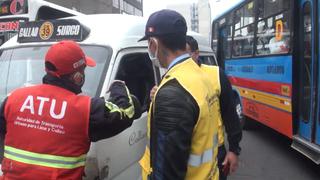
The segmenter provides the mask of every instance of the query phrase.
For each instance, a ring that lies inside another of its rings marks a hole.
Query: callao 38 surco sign
[[[29,42],[38,42],[53,41],[57,41],[65,39],[73,40],[77,41],[81,41],[85,38],[88,33],[86,29],[77,21],[72,19],[67,19],[69,20],[59,20],[45,21],[29,22],[21,23],[20,28],[18,32],[18,42],[22,43]]]

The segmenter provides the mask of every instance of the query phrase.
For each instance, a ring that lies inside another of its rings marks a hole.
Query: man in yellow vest
[[[177,12],[170,10],[162,10],[152,14],[148,20],[145,31],[145,36],[140,40],[148,40],[149,55],[154,65],[160,65],[168,70],[161,81],[150,106],[148,125],[148,133],[149,141],[145,153],[140,162],[142,168],[145,173],[143,179],[163,180],[178,180],[182,179],[193,180],[201,180],[205,179],[218,180],[219,172],[217,166],[217,160],[218,138],[217,134],[218,124],[218,117],[213,114],[218,114],[219,108],[217,105],[218,93],[212,89],[210,80],[192,59],[186,50],[186,35],[187,29],[185,19]]]
[[[186,37],[187,46],[187,50],[194,61],[207,73],[208,73],[214,87],[214,89],[220,89],[219,94],[220,94],[219,101],[220,110],[221,114],[219,116],[218,141],[219,142],[218,155],[219,179],[222,180],[226,180],[229,173],[235,172],[238,166],[238,155],[240,154],[240,150],[239,143],[241,139],[242,135],[239,118],[238,117],[235,109],[232,89],[230,83],[227,78],[223,70],[219,70],[219,66],[210,66],[202,64],[203,60],[199,58],[199,53],[198,44],[196,40],[191,36]],[[227,153],[224,144],[224,126],[228,136],[229,151]],[[150,94],[151,98],[152,99],[157,89],[156,85],[152,90]]]
[[[223,70],[220,70],[218,66],[205,65],[203,61],[199,56],[199,52],[198,45],[197,41],[191,36],[187,36],[186,40],[187,44],[187,50],[191,56],[194,61],[199,64],[200,68],[206,73],[212,82],[214,89],[219,89],[219,101],[218,103],[220,108],[219,121],[218,135],[219,143],[218,155],[219,177],[220,180],[226,180],[229,173],[234,173],[238,166],[238,156],[240,152],[239,142],[240,142],[242,135],[240,124],[239,116],[237,114],[235,106],[234,97],[231,85],[228,79]],[[226,131],[229,146],[229,150],[227,153],[224,144],[224,127]]]

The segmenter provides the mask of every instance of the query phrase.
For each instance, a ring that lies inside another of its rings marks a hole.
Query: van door
[[[147,137],[147,113],[150,102],[150,98],[149,94],[151,89],[155,84],[154,70],[151,62],[145,49],[132,49],[124,49],[118,53],[111,74],[111,79],[109,84],[115,79],[124,81],[131,93],[137,97],[142,107],[143,112],[141,117],[139,119],[135,120],[131,127],[114,137],[106,140],[100,141],[95,145],[97,159],[100,179],[111,179],[116,180],[131,179],[129,180],[139,179],[141,174],[140,167],[138,163],[144,152],[146,145]]]

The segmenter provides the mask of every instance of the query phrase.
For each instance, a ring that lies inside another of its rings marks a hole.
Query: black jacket
[[[238,155],[239,155],[241,149],[239,145],[240,142],[242,138],[242,130],[241,128],[239,116],[238,116],[236,111],[235,96],[230,83],[225,73],[222,69],[219,69],[220,84],[221,88],[221,92],[219,102],[220,100],[220,106],[222,121],[225,128],[226,133],[229,147],[229,151],[231,151]]]
[[[132,125],[134,119],[140,117],[141,113],[141,108],[139,103],[137,99],[133,96],[131,96],[135,107],[135,113],[134,117],[130,118],[123,116],[118,112],[111,112],[105,105],[105,99],[101,98],[95,97],[91,99],[90,111],[89,122],[89,137],[92,142],[111,137],[116,135]],[[75,87],[71,85],[66,82],[52,76],[46,75],[43,80],[44,84],[49,84],[61,87],[76,93]],[[0,108],[0,135],[4,136],[6,132],[6,121],[4,115],[4,111],[6,100],[2,104]],[[118,105],[123,102],[127,101],[127,97],[119,92],[115,93],[112,97],[108,100]]]
[[[179,84],[177,80],[171,80],[164,85],[158,92],[155,101],[154,106],[156,110],[151,116],[151,142],[150,146],[151,154],[151,165],[153,169],[152,179],[156,180],[165,179],[170,179],[181,180],[185,178],[187,169],[187,165],[190,152],[192,134],[199,115],[199,108],[194,98]],[[230,151],[238,151],[240,142],[242,135],[238,117],[236,113],[233,93],[229,82],[226,76],[222,70],[220,70],[221,95],[220,98],[221,114],[228,134],[229,148]]]

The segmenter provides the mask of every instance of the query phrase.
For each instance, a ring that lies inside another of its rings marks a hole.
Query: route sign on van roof
[[[69,40],[82,41],[87,37],[89,33],[89,29],[80,24],[77,20],[71,19],[68,19],[64,20],[55,20],[45,21],[27,22],[21,23],[20,26],[18,33],[18,43],[37,42],[52,42],[67,39]]]

